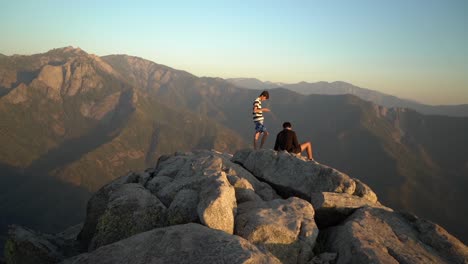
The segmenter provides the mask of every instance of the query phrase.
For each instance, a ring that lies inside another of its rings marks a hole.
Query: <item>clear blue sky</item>
[[[97,55],[127,54],[141,57],[201,76],[229,78],[234,77],[250,77],[279,82],[347,81],[359,86],[431,104],[447,104],[468,103],[468,0],[402,0],[382,1],[378,0],[240,1],[110,1],[0,0],[0,52],[6,55],[41,53],[51,49],[71,45]]]

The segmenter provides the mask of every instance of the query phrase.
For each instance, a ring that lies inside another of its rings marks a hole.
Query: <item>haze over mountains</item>
[[[335,95],[350,94],[355,95],[364,100],[372,102],[379,105],[391,108],[394,107],[400,107],[412,109],[423,114],[436,115],[457,116],[464,117],[468,116],[468,104],[456,105],[430,105],[424,104],[411,100],[398,98],[398,97],[367,89],[355,86],[349,83],[339,81],[328,83],[330,82],[317,82],[315,83],[301,82],[293,84],[282,83],[264,82],[254,78],[232,78],[226,80],[240,87],[263,90],[266,89],[272,89],[282,87],[298,93],[306,95],[317,94]]]
[[[79,49],[68,47],[30,56],[0,56],[0,113],[2,120],[0,131],[0,156],[1,182],[0,209],[2,213],[1,232],[11,223],[24,224],[40,230],[54,232],[83,220],[86,199],[93,192],[126,170],[140,170],[154,165],[159,156],[177,151],[205,148],[232,153],[239,149],[250,146],[253,129],[251,118],[252,101],[258,96],[259,90],[245,89],[219,78],[203,78],[140,58],[124,55],[96,56]],[[389,109],[351,95],[302,95],[288,89],[279,88],[270,90],[270,100],[264,103],[273,110],[265,115],[267,128],[272,132],[266,147],[271,148],[276,134],[284,121],[291,121],[301,141],[311,140],[317,160],[363,180],[371,186],[382,202],[396,209],[408,210],[436,222],[464,241],[468,241],[467,216],[468,207],[464,190],[468,182],[468,118],[424,115],[406,108]],[[82,211],[80,215],[66,215],[67,210]],[[64,216],[58,219],[53,213],[63,212]],[[64,199],[64,193],[74,194]]]

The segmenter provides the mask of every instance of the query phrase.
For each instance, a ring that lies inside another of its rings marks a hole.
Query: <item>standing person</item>
[[[263,112],[269,112],[271,111],[267,108],[262,108],[262,101],[268,100],[269,99],[269,95],[268,91],[263,91],[258,98],[256,98],[253,104],[253,120],[255,124],[255,130],[253,146],[255,151],[257,148],[257,142],[261,134],[263,134],[260,145],[260,148],[262,148],[269,134],[264,125],[264,121]]]
[[[310,142],[306,142],[299,145],[296,134],[292,129],[292,126],[290,122],[284,122],[283,125],[283,130],[277,134],[274,149],[277,151],[284,150],[291,153],[301,154],[300,153],[305,150],[307,151],[307,156],[309,160],[313,160],[312,151],[312,147]]]

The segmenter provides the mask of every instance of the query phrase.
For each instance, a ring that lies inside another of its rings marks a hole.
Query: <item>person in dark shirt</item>
[[[309,160],[313,160],[312,151],[312,147],[310,142],[306,142],[299,145],[296,134],[291,128],[292,126],[290,122],[284,122],[283,125],[283,130],[277,134],[275,143],[274,150],[279,151],[283,150],[292,153],[298,154],[305,150],[307,151],[307,156]]]

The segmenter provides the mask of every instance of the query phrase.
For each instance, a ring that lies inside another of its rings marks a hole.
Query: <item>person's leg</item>
[[[312,147],[310,142],[304,142],[306,143],[301,144],[301,152],[305,150],[307,151],[307,155],[308,159],[313,160],[312,151]]]
[[[269,134],[268,131],[264,131],[263,134],[260,146],[260,149],[264,147],[263,146]]]
[[[260,132],[256,132],[254,135],[254,140],[253,142],[254,150],[258,149],[257,148],[257,142],[261,133]]]

